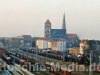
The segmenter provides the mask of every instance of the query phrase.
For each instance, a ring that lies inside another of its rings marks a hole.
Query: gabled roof
[[[48,18],[47,21],[46,20],[45,24],[51,24],[50,20]]]
[[[51,29],[51,38],[58,38],[58,39],[62,38],[66,38],[66,30],[64,29]]]
[[[54,39],[42,37],[37,38],[40,40],[52,40]]]

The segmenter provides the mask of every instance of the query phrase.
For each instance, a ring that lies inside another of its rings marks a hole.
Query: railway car
[[[20,58],[13,55],[10,55],[14,62],[18,63],[16,64],[24,65],[25,61],[25,60]]]
[[[2,58],[8,65],[13,65],[12,61],[13,61],[11,57],[9,56],[3,55]]]

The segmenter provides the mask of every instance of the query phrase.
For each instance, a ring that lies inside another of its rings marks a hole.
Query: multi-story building
[[[81,40],[80,45],[80,54],[84,54],[84,53],[89,47],[88,41],[86,40]]]
[[[67,50],[66,45],[66,41],[64,40],[59,40],[57,43],[58,47],[58,51],[65,51],[66,53]]]
[[[39,38],[38,40],[37,38],[36,44],[38,47],[38,49],[50,49],[54,51],[66,51],[67,50],[66,47],[66,41],[64,40],[55,40],[48,38]]]
[[[32,39],[31,35],[22,35],[22,38],[24,42],[24,47],[32,47],[33,37]]]
[[[68,33],[67,36],[67,41],[66,39],[67,46],[66,44],[67,48],[79,47],[80,40],[79,39],[77,35],[78,34],[72,34]]]
[[[51,44],[51,50],[58,51],[58,46],[57,41],[52,41]]]
[[[36,42],[36,47],[37,45],[38,49],[47,49],[48,47],[48,42],[46,38],[38,38]]]
[[[69,54],[78,55],[80,54],[80,48],[79,47],[75,47],[73,48],[69,48],[68,52],[69,50]]]

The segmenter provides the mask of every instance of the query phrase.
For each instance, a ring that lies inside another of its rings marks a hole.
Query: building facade
[[[38,40],[37,38],[36,45],[38,48],[39,49],[47,49],[48,47],[48,41],[44,38],[39,38]]]
[[[65,51],[66,53],[67,50],[66,45],[66,41],[64,40],[59,40],[57,43],[58,47],[58,51]]]
[[[51,21],[50,23],[49,18],[45,23],[45,27],[44,31],[45,29],[44,34],[45,38],[59,39],[66,39],[66,26],[65,15],[65,13],[63,17],[62,28],[60,29],[52,29],[51,26]]]
[[[89,47],[88,41],[86,40],[81,40],[80,45],[80,54],[84,54],[84,53]]]
[[[45,38],[50,38],[51,36],[50,37],[51,33],[51,21],[50,23],[49,18],[45,23],[45,27],[44,31],[45,29],[44,34]]]
[[[78,55],[80,54],[80,48],[79,47],[75,47],[73,48],[69,48],[69,54]]]

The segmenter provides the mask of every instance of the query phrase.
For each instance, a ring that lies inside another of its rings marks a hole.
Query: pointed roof
[[[63,16],[62,28],[62,29],[66,29],[66,25],[65,16],[65,12]]]
[[[48,18],[47,21],[46,20],[45,24],[51,24],[50,20]]]

